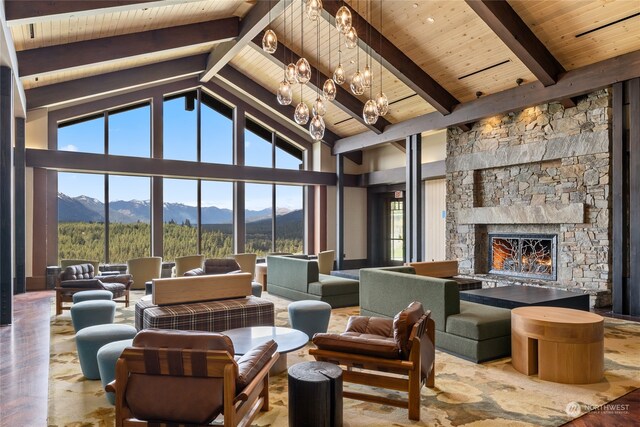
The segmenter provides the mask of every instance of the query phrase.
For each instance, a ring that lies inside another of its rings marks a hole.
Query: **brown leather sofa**
[[[224,426],[249,425],[259,410],[265,411],[269,409],[268,394],[268,372],[278,357],[277,344],[272,340],[254,348],[246,354],[239,357],[234,355],[234,348],[230,338],[219,333],[149,329],[141,332],[134,338],[132,346],[125,349],[116,364],[116,379],[106,387],[106,391],[116,393],[116,426],[128,425],[128,421],[135,421],[141,425],[183,425],[207,425],[220,414],[224,413]]]
[[[231,273],[236,272],[241,272],[240,266],[234,259],[220,258],[213,259],[209,259],[205,260],[204,264],[204,268],[196,268],[188,271],[184,273],[184,276],[196,276],[200,275],[223,274]]]
[[[72,265],[65,268],[59,275],[56,289],[56,315],[61,314],[63,310],[71,308],[62,304],[65,302],[72,302],[73,294],[82,291],[100,289],[112,292],[114,301],[124,303],[127,308],[129,305],[129,291],[133,282],[131,274],[122,274],[103,276],[94,276],[94,266],[89,263],[86,264]],[[125,297],[119,301],[115,298]]]

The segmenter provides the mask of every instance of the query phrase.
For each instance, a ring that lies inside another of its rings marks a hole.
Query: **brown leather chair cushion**
[[[205,274],[226,274],[240,269],[239,264],[233,259],[222,258],[220,259],[209,259],[205,260],[204,268]]]
[[[412,342],[409,338],[414,324],[421,318],[424,313],[422,303],[414,301],[406,308],[397,314],[396,315],[393,320],[393,335],[396,343],[401,352],[401,356],[405,359],[407,359],[411,350]]]
[[[113,298],[117,298],[125,294],[126,288],[126,286],[120,283],[102,283],[102,288],[109,291],[113,293]]]
[[[227,351],[232,356],[234,356],[234,348],[231,339],[227,336],[219,333],[195,331],[184,331],[157,329],[146,329],[141,331],[135,336],[132,346],[137,347],[175,348],[184,349],[218,350]]]
[[[364,334],[353,332],[349,332],[341,334],[316,333],[311,341],[320,349],[341,352],[366,355],[375,357],[391,359],[397,359],[399,355],[398,349],[393,338],[386,338],[378,335]]]
[[[86,263],[88,264],[82,264],[69,266],[64,269],[60,276],[60,281],[73,280],[86,279],[90,279],[94,278],[94,265]]]
[[[345,332],[353,332],[363,334],[377,335],[379,336],[391,338],[393,337],[393,322],[391,319],[378,317],[352,316],[348,320],[347,326]]]
[[[133,282],[133,277],[129,274],[113,274],[115,275],[100,276],[96,276],[93,278],[100,280],[103,284],[110,283],[119,283],[124,285],[127,289],[131,286]]]
[[[242,391],[255,377],[260,371],[270,360],[277,349],[277,342],[270,340],[267,342],[255,347],[237,360],[239,371],[236,383],[236,392]]]
[[[204,275],[205,273],[205,271],[201,268],[194,268],[196,269],[189,270],[184,273],[183,276],[197,276]]]

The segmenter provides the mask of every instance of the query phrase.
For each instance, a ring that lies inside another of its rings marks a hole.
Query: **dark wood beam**
[[[187,57],[100,75],[93,76],[61,83],[30,89],[26,91],[28,109],[32,109],[65,102],[77,99],[96,96],[100,94],[121,90],[158,81],[196,74],[204,70],[207,54],[201,54],[194,56]]]
[[[11,25],[40,22],[46,19],[53,19],[54,16],[59,18],[72,15],[77,16],[81,14],[95,14],[160,6],[180,3],[180,0],[159,1],[157,0],[116,0],[112,1],[104,0],[93,0],[89,1],[67,0],[49,1],[51,0],[5,0],[5,13],[7,22]]]
[[[239,34],[236,39],[221,44],[215,47],[209,55],[205,72],[200,76],[201,82],[207,82],[223,68],[233,58],[246,46],[250,43],[252,39],[270,23],[270,14],[272,19],[282,14],[285,8],[293,0],[277,0],[273,1],[260,1],[255,4],[241,21]]]
[[[372,125],[366,124],[362,116],[364,105],[360,100],[340,85],[336,85],[337,90],[335,100],[330,103],[333,104],[366,127],[376,133],[382,133],[384,127],[390,124],[385,118],[379,117],[376,123]],[[281,68],[289,62],[287,58],[299,58],[301,55],[287,47],[282,41],[279,40],[277,50],[273,54],[269,54],[262,49],[261,43],[263,31],[253,39],[252,47],[258,52]],[[313,78],[306,84],[314,90],[318,89],[321,93],[324,82],[330,78],[318,70],[318,69],[311,65],[310,67]],[[319,89],[315,84],[315,78],[316,74],[319,78]]]
[[[20,75],[22,77],[35,75],[48,72],[87,65],[172,49],[225,40],[237,37],[239,29],[239,21],[237,17],[223,19],[142,32],[116,36],[21,51],[17,53]]]
[[[462,123],[474,122],[495,115],[521,110],[525,108],[585,94],[608,86],[614,83],[640,77],[640,50],[569,71],[560,76],[556,84],[546,87],[540,82],[534,82],[493,94],[488,95],[457,106],[451,114],[444,116],[438,113],[430,113],[388,126],[382,134],[378,135],[369,131],[339,140],[334,147],[334,154],[363,149],[402,139],[409,135],[456,126]]]
[[[406,179],[406,167],[399,167],[385,170],[371,172],[359,175],[359,186],[364,187],[404,183]],[[444,160],[442,160],[421,164],[421,174],[422,180],[434,179],[439,178],[444,178],[446,174],[446,165]]]
[[[455,105],[459,103],[457,99],[387,39],[382,35],[352,8],[353,23],[359,35],[371,34],[371,40],[377,41],[370,46],[374,58],[378,61],[401,81],[410,88],[442,114],[449,114]],[[331,0],[325,0],[323,17],[333,23],[337,10],[343,5],[343,1]],[[358,44],[365,49],[366,45],[361,37]]]
[[[555,84],[560,74],[566,72],[563,67],[535,35],[507,2],[506,0],[466,0],[466,2],[474,11],[542,83],[546,86]]]

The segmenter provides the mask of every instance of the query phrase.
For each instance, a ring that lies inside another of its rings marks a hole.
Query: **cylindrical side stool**
[[[104,324],[102,325],[90,326],[79,331],[76,335],[76,345],[81,368],[83,375],[88,379],[99,379],[100,375],[97,360],[97,352],[103,346],[111,342],[134,338],[137,332],[133,326],[121,324]]]
[[[305,362],[291,366],[288,371],[288,392],[289,426],[294,427],[304,426],[309,427],[341,427],[343,423],[343,390],[342,369],[337,365],[326,362]]]
[[[98,351],[97,356],[97,360],[102,387],[104,391],[105,386],[115,379],[115,369],[116,363],[125,348],[132,346],[133,339],[127,339],[125,340],[115,341],[102,346]],[[115,405],[115,394],[107,391],[106,396],[111,405]]]
[[[261,284],[257,282],[252,282],[252,295],[257,297],[261,297],[263,289]]]
[[[73,326],[76,333],[82,329],[90,326],[113,323],[116,309],[116,302],[109,300],[87,300],[72,305],[70,312]]]
[[[77,292],[73,294],[72,299],[74,304],[80,302],[92,300],[113,300],[113,295],[110,291],[104,290],[89,290],[87,291],[83,291]]]
[[[292,328],[305,332],[312,340],[314,333],[327,332],[331,312],[331,306],[327,302],[308,300],[291,302],[288,307],[288,312],[290,323]]]

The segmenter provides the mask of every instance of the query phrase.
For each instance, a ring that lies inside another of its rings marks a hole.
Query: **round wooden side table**
[[[511,314],[512,364],[516,370],[527,375],[538,373],[540,379],[548,381],[570,384],[587,384],[601,381],[604,374],[604,336],[603,317],[586,311],[546,306],[531,306],[512,309]]]

